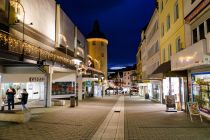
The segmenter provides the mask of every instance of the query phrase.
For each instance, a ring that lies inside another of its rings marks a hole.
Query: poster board
[[[175,100],[175,96],[173,95],[167,95],[165,96],[166,102],[166,112],[177,112],[176,107]]]
[[[191,121],[193,121],[192,115],[193,116],[199,116],[201,121],[202,122],[203,122],[202,117],[200,113],[200,111],[199,106],[197,102],[188,102],[187,104],[190,116]]]

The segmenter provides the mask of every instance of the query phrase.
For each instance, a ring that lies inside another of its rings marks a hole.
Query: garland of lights
[[[19,54],[23,54],[27,56],[28,56],[42,60],[47,60],[59,63],[67,66],[71,66],[74,65],[72,61],[72,60],[69,59],[49,51],[42,49],[41,48],[34,45],[28,43],[24,41],[24,42],[8,35],[8,34],[0,32],[0,47],[6,49],[8,49],[8,51]]]

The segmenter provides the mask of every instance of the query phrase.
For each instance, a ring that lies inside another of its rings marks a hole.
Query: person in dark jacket
[[[14,109],[14,97],[16,93],[15,89],[14,88],[13,89],[11,85],[7,90],[6,92],[8,105],[8,110],[11,110],[11,107],[10,107],[12,104],[12,109]]]
[[[28,110],[26,106],[28,99],[28,94],[26,90],[27,89],[23,89],[23,92],[20,94],[22,95],[21,102],[22,106],[22,110]]]

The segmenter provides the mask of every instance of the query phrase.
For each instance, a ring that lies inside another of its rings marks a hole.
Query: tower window
[[[93,40],[92,45],[96,45],[96,42],[94,41]]]
[[[101,42],[101,46],[104,46],[104,42]]]

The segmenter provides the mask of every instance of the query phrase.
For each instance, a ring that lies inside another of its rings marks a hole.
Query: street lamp
[[[11,0],[9,1],[11,5],[11,6],[15,7],[15,4],[18,4],[20,7],[21,5],[21,7],[23,11],[23,27],[22,32],[23,30],[23,34],[22,37],[24,42],[25,27],[25,10],[22,4],[17,0]]]
[[[80,60],[75,58],[71,60],[73,61],[76,68],[76,78],[75,85],[76,99],[76,106],[78,106],[78,90],[79,86],[78,88],[78,83],[79,69],[80,63],[83,61]]]

